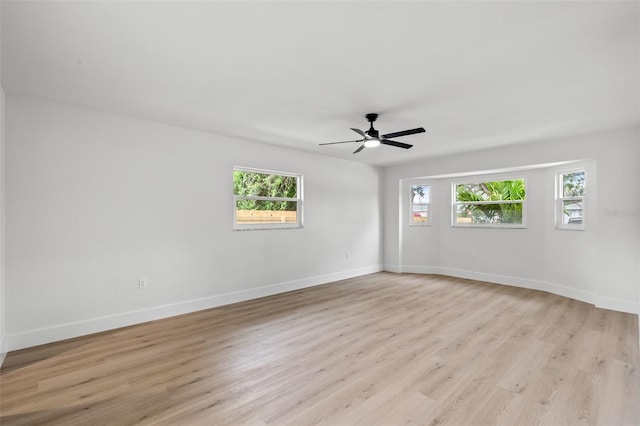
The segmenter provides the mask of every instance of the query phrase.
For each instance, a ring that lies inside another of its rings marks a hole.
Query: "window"
[[[234,230],[259,229],[302,228],[302,187],[302,176],[296,174],[235,167],[233,172],[234,184]]]
[[[497,227],[520,228],[526,227],[525,203],[526,185],[524,179],[517,179],[453,183],[453,203],[452,226]]]
[[[585,185],[585,170],[577,170],[575,171],[565,172],[557,174],[557,185],[556,198],[557,202],[556,223],[557,228],[562,229],[584,230],[584,207]]]
[[[430,224],[430,187],[429,185],[411,185],[411,191],[410,195],[411,199],[411,206],[410,211],[411,215],[409,224],[412,226],[422,226]]]

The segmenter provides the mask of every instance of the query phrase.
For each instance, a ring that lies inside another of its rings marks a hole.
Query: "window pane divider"
[[[565,201],[580,201],[584,200],[584,197],[582,196],[575,196],[571,197],[561,197],[558,199]]]
[[[525,201],[523,200],[498,200],[494,201],[456,201],[455,204],[458,205],[484,205],[505,204],[513,204],[522,203]]]
[[[295,229],[303,228],[303,220],[302,216],[303,208],[302,186],[303,176],[297,173],[284,172],[246,167],[234,166],[233,171],[234,180],[233,207],[233,231],[252,230]],[[256,205],[261,202],[270,203],[293,203],[287,206],[285,211],[278,208],[285,206],[264,206],[269,208],[263,209]],[[281,182],[286,179],[286,191],[279,187],[280,183],[273,182],[267,175],[273,175]],[[258,183],[261,188],[265,188],[265,192],[251,190],[247,184],[253,184]],[[241,181],[236,180],[236,173],[254,174],[263,176],[238,176]],[[248,195],[255,192],[273,194],[275,195],[270,196]],[[295,193],[294,197],[288,196],[294,187]],[[242,202],[247,204],[244,209],[238,207]],[[256,183],[252,179],[257,179]],[[247,215],[247,211],[252,212]],[[295,179],[294,183],[291,178]]]
[[[269,201],[291,201],[295,202],[301,200],[298,198],[293,198],[277,197],[255,196],[248,196],[234,195],[235,200],[248,200]]]

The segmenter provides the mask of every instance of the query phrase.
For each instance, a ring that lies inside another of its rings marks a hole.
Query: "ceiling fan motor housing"
[[[378,114],[374,113],[368,113],[370,114],[366,114],[365,118],[371,123],[370,128],[366,133],[369,137],[374,138],[379,138],[379,132],[375,129],[373,127],[373,122],[375,122],[378,117]]]

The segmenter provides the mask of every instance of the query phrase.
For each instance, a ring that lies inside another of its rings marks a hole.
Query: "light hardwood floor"
[[[599,309],[587,304],[542,292],[432,275],[378,273],[371,275],[10,353],[0,373],[0,424],[53,424],[76,425],[108,424],[217,425],[375,425],[418,424],[431,425],[579,425],[640,425],[640,388],[637,316]]]

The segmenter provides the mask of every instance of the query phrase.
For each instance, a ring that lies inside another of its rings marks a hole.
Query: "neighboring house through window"
[[[571,171],[562,172],[557,175],[556,204],[556,225],[558,229],[573,230],[584,230],[585,221],[584,214],[584,202],[586,183],[586,175],[583,169]]]
[[[421,226],[430,225],[431,221],[430,202],[430,186],[425,184],[420,184],[418,185],[411,185],[411,191],[410,195],[411,199],[410,215],[411,213],[410,222],[410,226]]]

